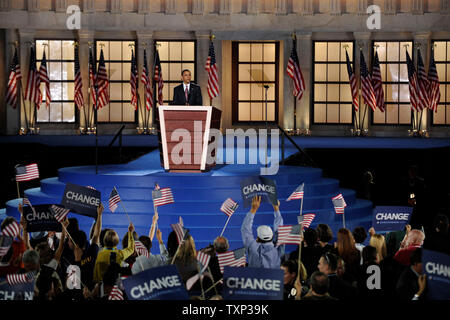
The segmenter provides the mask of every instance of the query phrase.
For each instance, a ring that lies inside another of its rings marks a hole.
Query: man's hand
[[[64,228],[64,229],[68,229],[67,228],[69,224],[69,221],[67,217],[65,220],[61,222],[61,223]]]
[[[418,290],[417,295],[421,296],[426,287],[426,276],[427,275],[423,274],[419,276],[418,280],[419,292]]]
[[[128,228],[128,231],[132,234],[133,233],[135,229],[133,224],[131,222]]]
[[[155,207],[155,212],[152,219],[153,224],[156,224],[159,218],[158,213]]]
[[[26,232],[27,224],[27,222],[24,216],[22,215],[21,214],[20,225],[21,225],[23,230],[25,231],[23,232]]]
[[[255,196],[254,198],[253,196],[251,207],[251,213],[254,214],[255,214],[259,207],[261,202],[261,196]]]
[[[374,228],[372,226],[368,231],[368,232],[371,237],[376,233]]]
[[[97,208],[97,215],[100,216],[102,215],[104,208],[102,203],[100,203],[100,204]]]
[[[406,234],[410,234],[408,233],[410,232],[412,228],[411,225],[410,226],[409,224],[405,226],[405,227]]]
[[[23,205],[19,203],[18,208],[18,210],[22,216],[23,214]]]
[[[162,235],[162,233],[160,229],[157,229],[156,234],[157,239],[160,244],[163,244]]]
[[[273,205],[274,211],[276,212],[280,211],[279,210],[280,203],[278,199],[277,201],[277,205]]]
[[[75,261],[81,261],[82,256],[83,252],[83,250],[77,246],[74,245],[73,251],[74,253]]]

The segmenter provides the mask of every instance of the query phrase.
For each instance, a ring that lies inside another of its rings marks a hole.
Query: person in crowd
[[[355,242],[351,232],[345,228],[340,228],[337,234],[337,241],[335,244],[335,252],[344,260],[346,272],[350,273],[352,275],[356,274],[357,271],[360,264],[360,253],[358,249],[356,249]]]
[[[376,249],[377,255],[377,263],[381,263],[382,260],[386,258],[387,254],[387,249],[386,245],[385,238],[383,235],[379,234],[373,234],[370,239],[370,240],[369,244]]]
[[[357,287],[357,282],[356,275],[352,273],[347,272],[346,267],[345,261],[340,257],[338,255],[338,259],[336,273],[338,277],[344,280],[350,284],[354,287]]]
[[[184,283],[193,276],[199,272],[199,264],[197,261],[197,252],[194,241],[193,237],[189,234],[183,242],[179,246],[178,252],[175,252],[174,258],[172,256],[173,263],[177,268]]]
[[[318,237],[318,242],[322,250],[321,254],[323,254],[326,252],[330,252],[332,251],[334,247],[329,243],[332,239],[333,237],[333,233],[330,227],[326,224],[319,224],[316,228],[317,233]]]
[[[404,270],[397,281],[396,290],[397,295],[398,299],[403,300],[425,300],[425,286],[424,281],[426,281],[423,273],[422,258],[422,248],[415,248],[412,252],[409,260],[410,266]]]
[[[298,267],[297,264],[295,260],[285,260],[281,265],[281,269],[283,270],[284,274],[284,279],[283,277],[284,284],[283,299],[286,300],[294,300],[297,294],[297,290],[295,288],[295,282],[297,278],[298,271]]]
[[[156,267],[165,265],[169,263],[169,254],[166,248],[162,239],[162,232],[157,228],[156,235],[159,245],[160,250],[160,254],[156,255],[149,253],[149,258],[143,255],[137,256],[136,260],[131,269],[133,275],[148,269]]]
[[[251,209],[244,219],[241,229],[242,238],[247,254],[249,267],[276,268],[280,268],[281,258],[284,255],[285,245],[281,245],[277,247],[273,241],[273,231],[268,225],[262,225],[257,228],[257,239],[254,239],[252,228],[255,215],[261,203],[261,196],[255,196],[252,200]],[[283,221],[279,209],[279,200],[277,205],[273,205],[274,211],[274,231],[277,232],[279,226],[283,225]]]
[[[301,257],[301,261],[304,265],[306,269],[307,274],[310,275],[315,271],[317,271],[317,265],[319,260],[322,253],[322,249],[318,243],[318,238],[317,231],[311,228],[307,228],[303,234],[302,248]],[[289,254],[289,260],[293,260],[298,261],[298,252],[299,252],[298,248],[294,251]]]
[[[113,231],[113,229],[107,228],[101,230],[99,239],[100,243],[100,250],[104,248],[105,247],[104,242],[104,238],[107,232],[109,231]]]
[[[363,244],[367,237],[367,234],[365,228],[361,226],[359,226],[355,228],[354,229],[352,233],[352,234],[355,241],[355,247],[359,250],[361,257],[360,263],[362,264],[362,249],[364,248],[364,244]]]
[[[409,260],[412,253],[415,249],[420,248],[423,244],[425,237],[424,233],[421,230],[413,229],[408,233],[401,246],[401,249],[395,254],[394,259],[400,263],[405,266],[409,266],[410,262]]]
[[[387,250],[387,254],[390,255],[395,255],[395,253],[399,250],[403,240],[404,240],[411,229],[411,225],[407,224],[402,230],[393,231],[389,232],[385,235],[385,239]],[[371,236],[376,233],[373,227],[369,229],[369,233]]]
[[[360,267],[357,277],[357,283],[358,291],[360,299],[380,299],[383,297],[383,293],[381,285],[381,272],[378,261],[378,256],[377,249],[370,245],[363,247],[362,253],[363,263]],[[378,273],[379,277],[380,278],[376,278]],[[371,286],[369,289],[369,283]]]
[[[0,257],[0,278],[9,274],[17,273],[20,269],[24,267],[22,260],[23,255],[26,249],[26,245],[24,241],[23,236],[19,234],[16,238],[12,239],[12,243],[9,249],[5,255]],[[2,232],[10,224],[17,221],[12,217],[6,217],[2,222],[0,228]],[[23,230],[23,226],[21,222],[22,228]]]
[[[450,255],[450,241],[449,224],[449,220],[447,216],[443,214],[438,214],[434,219],[432,229],[428,232],[425,240],[424,241],[423,248],[443,253]]]
[[[330,277],[325,274],[319,271],[315,271],[310,278],[310,287],[309,292],[301,299],[308,301],[332,301],[337,299],[333,297],[329,294],[330,282]]]

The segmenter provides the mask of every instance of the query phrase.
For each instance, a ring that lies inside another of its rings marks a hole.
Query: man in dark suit
[[[191,74],[190,70],[186,69],[181,72],[183,82],[182,84],[174,88],[173,95],[173,101],[169,104],[174,105],[203,105],[202,101],[202,97],[201,88],[197,85],[191,82]]]

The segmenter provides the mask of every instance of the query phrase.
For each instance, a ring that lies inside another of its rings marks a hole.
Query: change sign
[[[281,269],[248,268],[231,267],[224,266],[224,282],[223,297],[227,300],[283,300],[283,290],[284,284],[283,280],[284,274]]]
[[[262,196],[261,200],[263,201],[272,203],[273,205],[277,205],[277,193],[275,181],[261,176],[247,178],[241,181],[241,190],[242,196],[244,203],[244,207],[247,208],[251,206],[251,201],[254,196]]]
[[[52,231],[61,232],[62,228],[61,224],[54,218],[54,214],[50,208],[53,204],[40,204],[42,205],[26,206],[23,207],[23,213],[25,218],[27,222],[27,232],[48,231]]]
[[[12,285],[6,284],[0,285],[0,300],[33,300],[34,292],[34,281],[29,283],[24,284],[20,284],[11,286]]]
[[[168,265],[170,266],[157,267],[146,270],[127,278],[122,281],[128,298],[131,300],[187,300],[189,299],[187,291],[175,265]]]
[[[402,230],[408,224],[410,220],[413,208],[412,207],[390,206],[377,206],[373,211],[372,225],[377,232],[386,231],[384,232]]]
[[[450,256],[445,254],[429,250],[423,249],[422,258],[422,263],[424,272],[427,277],[427,282],[428,298],[432,300],[450,300]]]
[[[97,218],[97,208],[101,202],[101,193],[97,190],[92,189],[82,186],[70,183],[67,183],[62,200],[61,205],[75,213],[92,217]]]

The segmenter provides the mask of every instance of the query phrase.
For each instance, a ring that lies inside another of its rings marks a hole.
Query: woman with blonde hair
[[[172,259],[179,272],[182,279],[185,283],[189,278],[198,273],[197,262],[197,253],[194,240],[192,236],[188,235],[185,239],[179,246],[176,253]]]
[[[377,254],[377,262],[380,263],[387,255],[387,249],[386,245],[385,238],[383,235],[379,234],[373,234],[371,237],[369,245],[372,246],[376,248]]]

